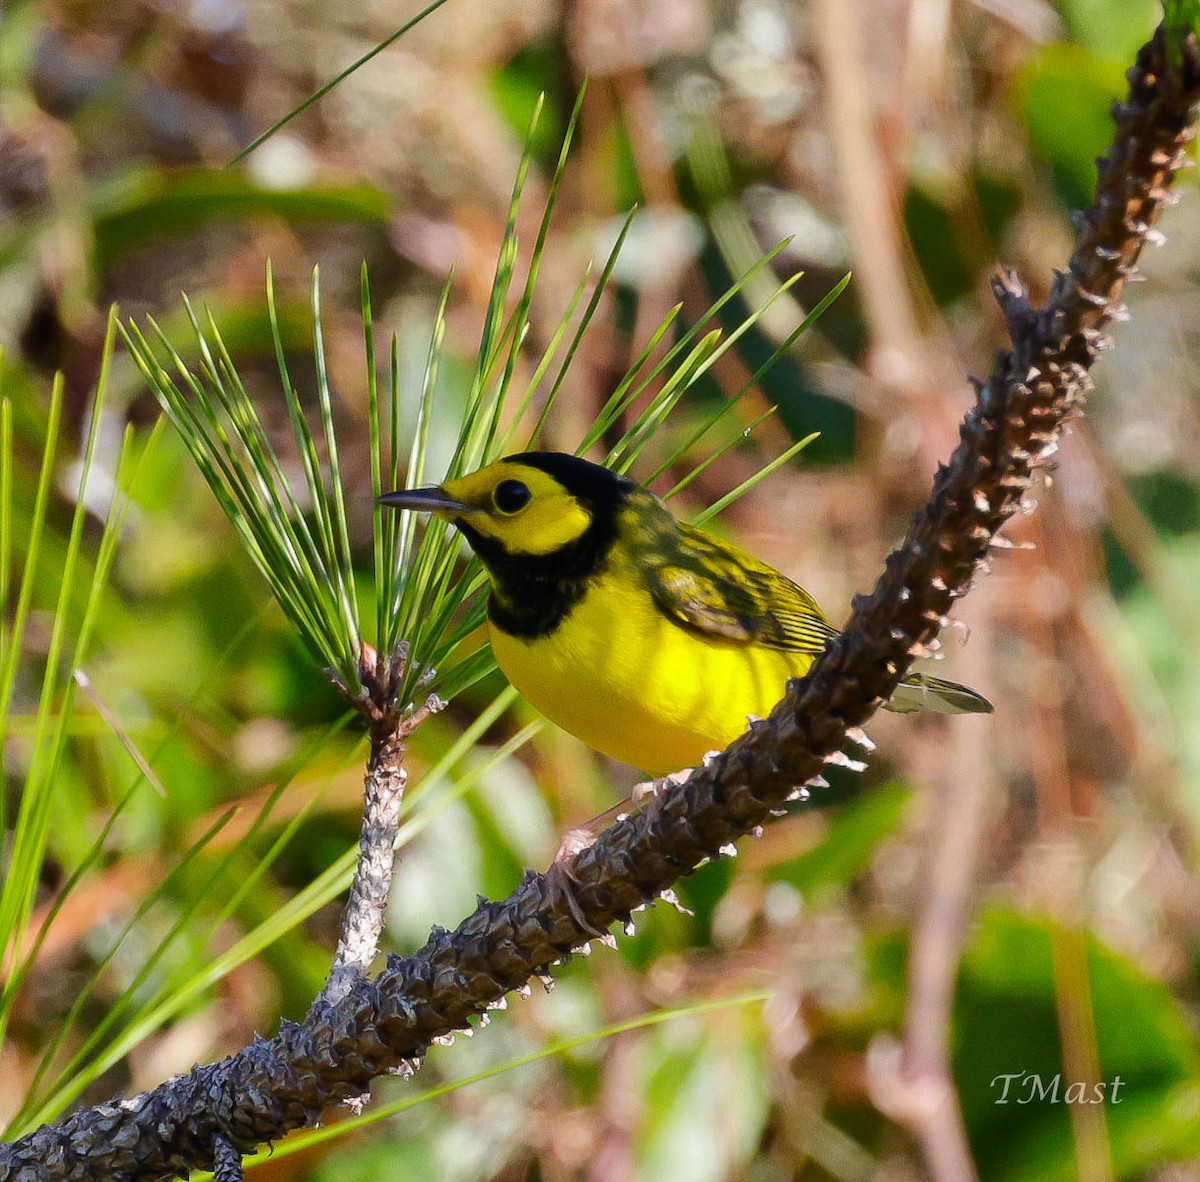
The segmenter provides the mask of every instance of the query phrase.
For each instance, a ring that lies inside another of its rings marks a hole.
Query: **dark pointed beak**
[[[452,498],[445,490],[438,486],[389,492],[377,497],[377,503],[393,508],[411,511],[422,511],[448,517],[468,514],[475,511],[474,507],[466,505]]]

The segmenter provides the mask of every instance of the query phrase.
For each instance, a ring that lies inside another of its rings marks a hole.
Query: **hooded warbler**
[[[488,628],[496,662],[515,687],[548,718],[602,753],[654,775],[698,764],[706,752],[728,746],[746,728],[748,716],[766,716],[784,694],[788,678],[803,676],[836,630],[807,591],[737,547],[676,519],[657,496],[625,477],[576,456],[551,452],[529,452],[507,457],[468,475],[433,487],[386,493],[380,503],[401,509],[427,511],[448,519],[461,531],[489,574]],[[991,703],[965,686],[917,672],[906,678],[886,706],[895,711],[926,709],[944,713],[990,713]]]

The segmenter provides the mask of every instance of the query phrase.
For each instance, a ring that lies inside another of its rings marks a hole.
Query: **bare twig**
[[[1030,704],[1029,766],[1034,778],[1040,838],[1046,849],[1053,852],[1050,872],[1045,879],[1045,906],[1053,921],[1049,932],[1062,1062],[1067,1079],[1084,1081],[1090,1088],[1102,1079],[1099,1057],[1083,913],[1083,879],[1082,853],[1072,821],[1077,815],[1062,707],[1060,703],[1038,694]],[[1068,1110],[1079,1174],[1092,1182],[1113,1182],[1114,1172],[1105,1105],[1075,1106]],[[1054,656],[1060,647],[1055,625],[1045,614],[1033,612],[1022,621],[1037,652]],[[1038,551],[1045,554],[1050,546],[1044,528],[1036,531]]]
[[[911,941],[904,1040],[900,1047],[891,1039],[881,1040],[868,1055],[869,1081],[872,1098],[883,1113],[912,1130],[933,1182],[974,1182],[977,1176],[949,1063],[950,1023],[959,963],[966,930],[973,876],[983,829],[987,797],[985,773],[976,759],[941,784],[929,841],[920,908]]]
[[[606,832],[570,863],[575,907],[590,928],[605,929],[756,826],[839,752],[848,728],[864,723],[935,636],[954,599],[964,594],[995,533],[1018,507],[1037,457],[1053,446],[1063,423],[1083,397],[1106,323],[1165,199],[1192,128],[1192,107],[1200,93],[1200,56],[1190,40],[1178,72],[1168,69],[1161,33],[1143,49],[1130,75],[1130,98],[1115,109],[1119,129],[1094,204],[1082,220],[1077,249],[1045,307],[1034,312],[1011,275],[996,284],[1018,330],[961,428],[959,445],[902,547],[891,555],[871,597],[859,597],[845,632],[818,658],[806,679],[791,682],[784,701],[725,752]],[[284,1023],[275,1038],[259,1041],[220,1063],[197,1068],[142,1095],[85,1109],[0,1148],[0,1182],[82,1179],[159,1179],[212,1165],[218,1137],[245,1151],[320,1118],[327,1105],[361,1094],[374,1076],[404,1067],[539,974],[546,974],[587,937],[566,902],[543,875],[530,873],[507,900],[482,903],[453,933],[438,930],[412,958],[392,958],[376,980],[356,979],[336,1004],[314,1007],[302,1025]]]
[[[365,976],[376,956],[392,882],[400,809],[409,776],[404,765],[405,740],[424,720],[443,707],[440,699],[432,696],[416,711],[405,712],[395,696],[409,651],[402,644],[386,663],[381,663],[373,647],[364,644],[360,662],[362,691],[352,694],[334,677],[338,689],[368,720],[371,750],[365,777],[363,810],[357,863],[331,968],[326,983],[314,1004],[314,1009],[339,1002],[349,991],[354,981]]]
[[[354,980],[365,976],[376,956],[391,885],[400,808],[407,782],[407,771],[403,765],[404,743],[398,728],[386,727],[371,734],[371,752],[366,774],[358,860],[331,969],[319,999],[320,1003],[335,1003],[345,996]]]

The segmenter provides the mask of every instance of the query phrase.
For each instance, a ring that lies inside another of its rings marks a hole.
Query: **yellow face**
[[[459,479],[446,481],[440,487],[447,496],[463,508],[438,511],[451,520],[464,523],[481,536],[496,542],[509,554],[537,556],[549,554],[580,537],[591,523],[591,514],[554,477],[534,467],[507,460],[501,460]]]

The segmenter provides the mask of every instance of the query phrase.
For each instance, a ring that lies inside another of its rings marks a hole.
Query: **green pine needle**
[[[295,118],[316,103],[352,74],[362,67],[444,4],[448,0],[434,0],[393,33],[367,51],[328,82],[316,90],[297,106],[255,138],[229,161],[230,165],[240,162]]]
[[[293,486],[211,316],[200,317],[187,305],[200,362],[190,368],[163,331],[150,321],[152,343],[135,323],[122,330],[135,359],[286,615],[312,654],[353,702],[372,688],[373,672],[364,645],[323,337],[319,276],[313,271],[312,309],[317,408],[311,424],[290,377],[276,305],[273,275],[268,267],[267,299],[284,402],[290,421],[303,482]],[[538,102],[513,186],[478,350],[450,461],[434,478],[455,478],[507,454],[524,418],[535,415],[525,446],[536,446],[609,283],[632,220],[631,212],[597,276],[586,273],[523,384],[515,380],[529,334],[534,294],[583,99],[582,92],[569,120],[519,288],[513,289],[521,258],[516,229],[532,162],[534,134],[542,108]],[[372,520],[374,594],[370,646],[398,670],[391,709],[415,705],[427,692],[458,693],[493,668],[489,650],[462,644],[483,623],[483,577],[475,559],[464,562],[457,532],[437,517],[420,524],[415,515],[390,513],[376,505]],[[679,306],[667,313],[576,449],[582,455],[633,415],[608,453],[608,464],[629,472],[688,390],[792,287],[799,275],[775,282],[768,269],[787,241],[761,257],[654,361],[680,314]],[[369,282],[365,267],[360,275],[372,494],[426,482],[430,429],[440,395],[439,373],[452,276],[437,305],[423,382],[413,395],[400,392],[397,340],[390,340],[390,374],[379,373]],[[740,323],[727,333],[718,319],[731,299],[762,291]],[[722,408],[658,470],[670,465],[725,417]],[[779,357],[844,285],[845,281],[775,351]],[[715,512],[754,484],[753,479],[714,507]],[[776,467],[798,452],[803,442],[775,462]],[[727,439],[717,454],[737,443],[737,436]],[[696,477],[702,463],[674,491]]]

